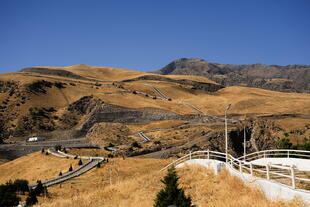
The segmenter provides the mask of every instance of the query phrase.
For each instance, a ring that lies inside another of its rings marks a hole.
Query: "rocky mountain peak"
[[[204,76],[224,86],[244,86],[260,88],[284,92],[310,93],[310,65],[289,65],[285,66],[273,65],[267,65],[260,63],[239,65],[214,63],[198,58],[181,58],[173,61],[159,70],[153,72],[155,73],[165,75],[191,75]]]

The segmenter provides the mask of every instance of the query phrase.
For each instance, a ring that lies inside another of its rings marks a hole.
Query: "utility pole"
[[[244,123],[244,162],[246,159],[246,128]]]
[[[228,139],[227,124],[227,112],[231,107],[233,105],[229,104],[228,104],[225,110],[225,148],[226,160],[227,163],[228,159]]]
[[[109,171],[109,180],[111,186],[112,184],[112,167],[110,164]]]

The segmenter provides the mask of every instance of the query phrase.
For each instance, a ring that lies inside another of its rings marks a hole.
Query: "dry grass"
[[[113,68],[107,67],[103,67],[79,65],[74,65],[69,67],[59,68],[60,69],[64,69],[82,76],[97,79],[108,81],[122,81],[122,80],[135,78],[144,75],[149,75],[149,73],[134,71],[123,69]]]
[[[194,112],[191,110],[187,110],[185,109],[183,104],[179,104],[175,102],[170,101],[166,101],[159,99],[153,99],[140,94],[134,94],[126,93],[124,94],[101,94],[95,95],[98,97],[111,104],[120,106],[128,108],[132,108],[136,109],[141,108],[155,108],[159,109],[166,110],[179,114],[189,114]]]
[[[173,144],[185,142],[189,143],[191,141],[197,137],[203,136],[201,135],[202,131],[206,132],[210,131],[210,128],[206,126],[186,126],[188,127],[184,127],[181,129],[172,129],[160,131],[158,131],[146,133],[147,136],[151,137],[152,141],[159,141],[163,144]]]
[[[173,79],[179,80],[184,79],[195,81],[211,83],[216,83],[212,81],[205,77],[190,75],[192,76],[174,75],[169,75],[165,76],[157,74],[152,74],[144,72],[135,71],[123,69],[106,67],[102,67],[85,65],[71,65],[73,66],[63,67],[41,67],[39,68],[54,69],[60,69],[69,71],[82,76],[95,79],[99,79],[107,81],[121,81],[123,80],[136,78],[147,75],[153,75],[167,77]]]
[[[130,83],[126,83],[124,87],[133,90],[138,90],[155,95],[158,95],[151,88],[145,85],[146,83],[153,85],[161,90],[167,97],[171,97],[173,101],[160,106],[170,108],[170,103],[174,103],[174,111],[178,112],[181,107],[184,114],[195,113],[192,109],[179,103],[183,101],[190,103],[196,106],[209,114],[222,115],[227,104],[232,103],[233,106],[229,112],[229,113],[242,114],[256,114],[265,115],[276,114],[291,113],[310,114],[310,110],[308,106],[310,105],[310,95],[308,94],[285,93],[253,88],[235,86],[222,89],[215,93],[209,93],[199,90],[193,90],[184,86],[174,83],[159,81],[138,81]]]
[[[60,171],[64,172],[63,173],[68,171],[70,164],[75,168],[77,167],[78,160],[59,158],[52,155],[46,155],[39,152],[35,152],[6,163],[0,165],[0,183],[4,183],[9,180],[22,179],[27,179],[30,183],[34,183],[38,180],[44,180],[52,178],[57,177]]]
[[[176,100],[185,101],[194,105],[206,112],[212,114],[223,115],[225,106],[230,103],[234,106],[230,109],[229,113],[242,114],[266,114],[264,115],[274,114],[293,113],[310,114],[310,110],[308,106],[310,105],[310,94],[304,94],[284,93],[265,90],[261,89],[232,86],[222,89],[215,93],[205,93],[201,91],[194,93],[185,93],[185,89],[175,90],[169,91],[168,88],[165,89],[167,96],[171,96],[174,95]]]
[[[249,206],[254,207],[278,207],[287,206],[294,207],[301,206],[302,202],[297,200],[295,200],[289,203],[286,203],[282,201],[271,201],[267,199],[260,190],[246,186],[240,179],[231,175],[225,170],[221,172],[217,177],[212,172],[205,168],[200,166],[190,167],[185,167],[178,170],[180,178],[180,184],[185,190],[186,194],[190,195],[193,199],[193,203],[199,206],[222,207],[245,207]]]
[[[129,82],[124,83],[123,86],[125,89],[133,91],[138,91],[146,93],[153,96],[158,96],[158,94],[149,86],[146,84],[151,84],[152,82],[153,81],[140,80],[139,81]]]
[[[103,146],[108,146],[110,142],[111,143],[115,145],[118,145],[131,143],[136,140],[129,136],[132,134],[128,127],[124,124],[118,123],[96,123],[90,130],[87,135],[87,139],[91,141],[93,144],[97,144]]]
[[[68,154],[83,156],[96,156],[107,157],[107,151],[99,149],[91,149],[83,148],[85,149],[73,148],[68,148],[66,149]]]
[[[210,80],[207,78],[202,76],[188,75],[166,75],[164,76],[172,79],[181,80],[187,79],[185,80],[190,80],[199,82],[210,83],[217,84],[217,85],[219,84],[215,82],[211,80]]]
[[[165,160],[145,159],[129,159],[123,160],[119,159],[115,159],[115,163],[107,165],[99,169],[63,184],[62,188],[55,186],[49,190],[54,197],[47,199],[42,199],[37,206],[46,207],[62,207],[69,206],[82,207],[86,206],[129,207],[152,206],[157,192],[161,189],[163,185],[159,180],[164,176],[166,172],[159,172],[157,171],[169,161]],[[198,206],[225,207],[246,207],[250,206],[255,207],[293,207],[302,206],[301,201],[297,200],[287,203],[280,201],[270,201],[257,189],[248,187],[239,179],[230,175],[225,171],[221,172],[217,177],[209,170],[203,167],[196,166],[184,167],[177,170],[180,177],[180,186],[184,188],[187,195],[190,195],[194,204]],[[108,168],[113,165],[113,185],[108,185]]]
[[[161,189],[163,185],[159,180],[167,173],[157,171],[172,161],[171,160],[155,159],[129,158],[125,159],[117,158],[115,159],[110,159],[109,163],[105,164],[100,168],[96,168],[78,177],[61,184],[53,186],[49,188],[50,198],[39,198],[39,204],[36,206],[47,207],[58,207],[73,206],[77,207],[92,206],[122,207],[124,206],[133,207],[152,206],[157,192]],[[235,177],[231,176],[225,171],[216,176],[208,169],[198,166],[190,166],[177,169],[180,180],[180,186],[184,188],[187,195],[191,196],[194,204],[199,206],[224,207],[246,206],[261,207],[293,207],[302,206],[301,202],[297,200],[287,203],[276,201],[272,202],[266,199],[259,190],[245,186],[242,181]],[[44,179],[54,177],[61,169],[66,169],[73,160],[66,159],[42,155],[40,151],[4,164],[0,166],[1,184],[9,179],[16,179],[18,178],[27,179],[33,182],[39,179]],[[99,154],[98,151],[89,149],[79,151],[70,149],[70,153],[76,153],[81,154],[94,153]],[[110,167],[112,174],[112,185],[109,185],[109,171]]]
[[[301,118],[281,118],[283,119],[279,119],[275,120],[275,124],[279,126],[279,127],[283,129],[284,130],[279,132],[278,131],[277,136],[282,138],[285,137],[284,132],[288,133],[288,136],[290,140],[293,144],[303,144],[305,140],[305,138],[309,138],[310,136],[310,121],[309,119]]]
[[[210,93],[200,90],[193,90],[186,86],[171,82],[142,80],[123,84],[126,89],[135,90],[158,96],[153,89],[144,84],[152,84],[161,90],[167,97],[171,97],[173,101],[166,101],[152,98],[137,94],[122,93],[123,89],[116,88],[112,86],[103,86],[96,87],[88,84],[94,84],[95,81],[76,80],[64,77],[50,76],[27,73],[8,73],[0,76],[1,80],[14,80],[24,84],[30,83],[34,81],[44,79],[51,82],[60,81],[66,83],[75,82],[76,86],[67,85],[65,89],[49,88],[47,94],[34,94],[29,96],[30,100],[24,104],[11,110],[16,112],[20,115],[25,115],[29,107],[54,107],[60,111],[69,104],[84,96],[93,95],[108,103],[130,108],[140,108],[151,107],[171,111],[180,114],[192,114],[197,112],[189,107],[180,103],[183,101],[190,103],[210,114],[223,115],[223,110],[228,103],[232,103],[233,106],[229,113],[250,114],[256,114],[258,115],[292,113],[310,114],[310,94],[284,93],[260,89],[234,86],[222,89],[215,93]],[[112,82],[142,76],[149,73],[110,68],[77,65],[63,68],[47,67],[53,69],[64,69],[85,77],[98,79]],[[186,79],[204,82],[210,82],[207,78],[192,76],[167,76],[176,79]],[[5,95],[0,97],[0,102],[7,98]],[[10,103],[16,104],[14,99],[10,98]]]
[[[131,131],[136,132],[147,130],[152,130],[157,129],[168,128],[180,125],[186,123],[186,121],[180,120],[164,120],[162,121],[157,121],[145,124],[128,124],[127,126]]]
[[[124,159],[117,158],[115,159],[110,159],[109,164],[104,164],[101,168],[97,168],[86,173],[79,177],[70,180],[60,185],[57,185],[49,188],[49,191],[52,197],[51,199],[41,200],[40,206],[135,206],[133,205],[126,205],[126,202],[130,202],[125,198],[140,199],[146,197],[149,201],[151,198],[149,194],[153,191],[152,195],[157,191],[160,186],[158,184],[158,170],[172,161],[170,160],[152,159],[130,158]],[[112,185],[109,185],[109,170],[110,166],[112,170]],[[139,185],[133,185],[136,179],[139,183]],[[154,189],[149,192],[149,188],[153,188],[154,184]],[[146,189],[142,186],[149,186]]]
[[[310,127],[310,124],[309,119],[299,118],[281,118],[283,119],[276,120],[275,123],[280,127],[287,130],[296,130],[305,128],[308,124]]]
[[[87,139],[91,141],[93,144],[97,144],[101,146],[107,146],[111,143],[114,145],[130,144],[136,141],[140,141],[141,139],[137,134],[139,131],[160,129],[174,127],[186,123],[185,121],[177,120],[166,120],[164,121],[159,121],[153,122],[146,124],[132,124],[110,123],[97,123],[92,127],[90,131],[87,135]],[[151,136],[152,141],[161,141],[161,143],[166,144],[170,143],[174,144],[178,142],[182,142],[186,139],[188,139],[187,135],[191,135],[191,133],[199,131],[198,129],[189,129],[179,130],[177,131],[168,129],[170,130],[163,130],[155,132],[148,133],[146,134]],[[153,142],[148,143],[144,143],[143,146],[146,147],[152,146]]]
[[[233,86],[234,87],[228,87],[220,90],[213,96],[209,96],[209,102],[205,106],[201,105],[202,108],[212,108],[217,113],[221,115],[223,110],[228,103],[232,103],[233,106],[229,113],[238,113],[243,114],[248,113],[271,114],[293,113],[310,114],[310,107],[306,107],[310,105],[310,94],[304,94],[284,93],[254,88],[250,88]]]

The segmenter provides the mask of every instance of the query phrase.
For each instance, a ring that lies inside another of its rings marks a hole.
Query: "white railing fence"
[[[227,156],[227,160],[226,164],[233,169],[237,170],[241,173],[251,174],[253,176],[262,178],[284,184],[292,188],[297,189],[310,190],[310,172],[299,170],[294,166],[284,166],[272,164],[257,164],[250,162],[257,159],[264,158],[289,158],[310,159],[310,151],[292,150],[266,150],[264,151],[252,153],[246,156],[246,160],[244,157],[235,158],[229,154]],[[188,160],[195,159],[210,159],[217,160],[225,162],[226,158],[226,154],[221,152],[212,151],[206,150],[208,151],[198,151],[192,152],[174,161],[162,169],[161,171],[165,170],[172,166],[175,166]]]
[[[282,149],[279,149],[275,150],[267,150],[251,153],[244,156],[237,158],[241,160],[251,161],[262,158],[293,158],[306,159],[310,159],[310,151],[300,150],[294,150]]]

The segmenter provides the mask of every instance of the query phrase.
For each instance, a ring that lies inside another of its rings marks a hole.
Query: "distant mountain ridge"
[[[161,69],[153,72],[154,73],[165,75],[195,75],[204,76],[224,86],[244,86],[267,89],[270,90],[285,92],[310,93],[310,65],[290,65],[284,66],[274,65],[254,64],[240,65],[226,64],[212,63],[202,59],[194,58],[181,58],[170,63]]]

